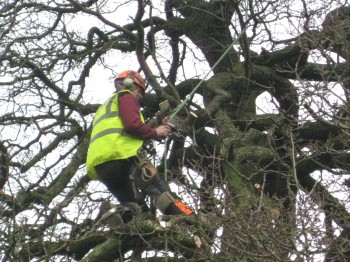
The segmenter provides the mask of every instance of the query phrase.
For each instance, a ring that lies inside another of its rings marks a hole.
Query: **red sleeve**
[[[139,103],[131,94],[125,93],[119,97],[119,114],[125,127],[125,131],[132,135],[140,138],[144,140],[153,139],[157,138],[157,134],[155,130],[142,122],[140,116],[140,107]]]

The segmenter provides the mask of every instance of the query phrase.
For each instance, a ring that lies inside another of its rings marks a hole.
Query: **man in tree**
[[[192,213],[191,209],[181,202],[180,198],[170,191],[169,185],[159,176],[156,169],[147,159],[146,153],[142,148],[145,140],[156,139],[160,139],[168,136],[171,132],[171,128],[167,125],[162,125],[154,129],[144,123],[144,119],[140,109],[139,101],[143,96],[147,87],[144,78],[137,72],[131,70],[127,70],[118,75],[115,80],[115,86],[116,90],[98,110],[93,121],[93,126],[87,158],[87,167],[88,173],[91,178],[100,180],[117,199],[122,205],[132,207],[136,205],[144,212],[150,211],[145,199],[145,195],[149,195],[163,214],[170,215],[176,215],[183,214],[188,215]]]

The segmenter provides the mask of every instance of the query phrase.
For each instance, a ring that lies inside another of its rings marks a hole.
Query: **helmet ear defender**
[[[130,77],[126,77],[123,81],[123,83],[125,86],[129,88],[134,86],[135,85],[135,81],[131,78]]]
[[[125,87],[130,89],[131,88],[135,87],[133,86],[137,86],[140,87],[144,93],[147,87],[146,82],[146,81],[138,72],[131,70],[126,70],[118,75],[116,78],[116,79],[120,79]]]

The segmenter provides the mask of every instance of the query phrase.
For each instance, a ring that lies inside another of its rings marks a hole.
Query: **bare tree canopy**
[[[350,130],[350,7],[347,0],[337,1],[274,0],[270,1],[202,0],[138,0],[132,1],[78,0],[5,0],[0,3],[0,238],[0,256],[3,261],[208,261],[350,261],[350,216],[349,212]],[[168,140],[157,142],[158,154],[153,157],[160,172],[197,213],[189,217],[166,217],[171,222],[159,224],[156,220],[136,218],[125,225],[116,212],[108,216],[108,209],[118,208],[117,202],[99,182],[90,180],[86,173],[85,164],[91,129],[91,121],[98,107],[113,91],[113,78],[124,69],[138,70],[144,75],[150,86],[143,100],[142,107],[145,117],[155,124],[161,124],[160,103],[168,101],[171,109],[167,112],[177,129]]]

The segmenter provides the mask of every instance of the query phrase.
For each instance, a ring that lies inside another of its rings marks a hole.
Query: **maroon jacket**
[[[135,99],[133,95],[129,93],[124,93],[119,96],[119,114],[125,127],[125,130],[130,134],[143,139],[144,140],[154,139],[158,138],[156,131],[152,128],[142,122],[140,116],[140,105],[137,99]]]

